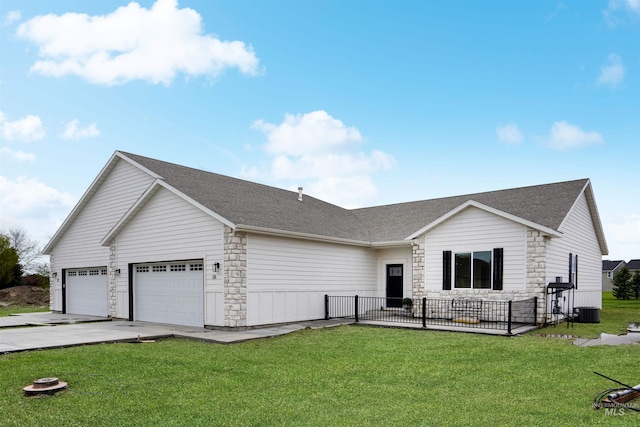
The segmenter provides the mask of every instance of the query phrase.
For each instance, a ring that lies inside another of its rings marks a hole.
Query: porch
[[[470,298],[437,299],[427,298],[413,301],[403,306],[403,298],[346,296],[333,296],[325,295],[325,319],[339,318],[352,319],[357,323],[380,326],[413,328],[501,335],[514,335],[537,328],[537,298],[517,301],[495,301]]]

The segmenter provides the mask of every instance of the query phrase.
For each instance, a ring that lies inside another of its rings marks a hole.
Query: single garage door
[[[93,267],[95,268],[73,269],[66,270],[66,313],[73,314],[81,314],[107,317],[108,299],[108,284],[107,267]]]
[[[133,310],[135,320],[204,327],[204,276],[202,260],[193,261],[162,263],[136,264],[133,269],[134,273],[133,286],[134,305]]]

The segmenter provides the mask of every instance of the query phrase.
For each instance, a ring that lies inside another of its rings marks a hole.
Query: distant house
[[[618,272],[623,269],[627,265],[625,261],[621,260],[612,261],[610,260],[602,260],[602,291],[613,291],[613,280]]]
[[[538,317],[542,320],[545,310],[545,286],[557,278],[577,284],[576,305],[601,306],[600,261],[608,250],[590,181],[586,179],[443,198],[350,210],[301,194],[123,152],[115,152],[43,251],[51,257],[51,307],[53,311],[195,326],[244,327],[324,318],[324,295],[353,295],[387,297],[390,304],[398,304],[394,298],[444,298],[471,296],[484,299],[515,300],[539,297]]]
[[[631,273],[632,274],[636,272],[636,271],[640,271],[640,259],[631,259],[626,265],[629,270]]]

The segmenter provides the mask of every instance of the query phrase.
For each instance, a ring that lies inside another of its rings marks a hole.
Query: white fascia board
[[[412,246],[416,243],[415,242],[414,240],[402,240],[398,241],[394,241],[376,242],[371,243],[371,247],[376,248],[388,248],[395,247],[408,246]]]
[[[310,240],[331,243],[347,244],[357,246],[371,247],[371,242],[348,239],[324,236],[314,234],[282,230],[239,224],[235,228],[236,231],[249,232],[280,237],[294,238],[306,240]]]
[[[67,230],[91,198],[96,192],[98,188],[106,178],[109,173],[115,166],[118,159],[130,160],[128,159],[118,151],[115,151],[88,188],[59,228],[54,235],[42,250],[42,254],[46,255],[50,255],[51,251],[58,241]],[[141,166],[134,163],[137,167],[141,167]],[[152,174],[150,171],[146,170],[145,171]]]
[[[497,209],[473,200],[469,200],[448,212],[404,239],[407,240],[411,240],[433,229],[452,218],[464,210],[470,207],[474,207],[521,224],[542,232],[550,236],[560,237],[564,234],[550,228],[533,222]]]
[[[162,178],[157,178],[150,186],[129,209],[100,242],[101,246],[109,246],[113,240],[132,219],[157,192],[160,188],[164,188],[210,216],[233,229],[235,224],[194,200],[165,182]]]
[[[132,165],[140,169],[156,179],[162,179],[163,177],[143,166],[133,160],[129,158],[124,154],[118,151],[116,151],[115,155],[126,161]]]
[[[588,179],[579,195],[585,194],[591,218],[598,241],[602,255],[608,255],[608,247],[599,214],[590,180]],[[558,228],[561,229],[575,208],[578,202],[579,196],[578,196],[572,205],[567,214]]]

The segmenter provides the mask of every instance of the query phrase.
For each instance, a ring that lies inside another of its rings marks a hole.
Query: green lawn
[[[585,338],[597,338],[602,331],[611,334],[620,334],[625,333],[630,321],[640,322],[640,300],[618,300],[613,297],[611,292],[603,292],[601,316],[601,322],[596,324],[580,323],[573,323],[573,325],[562,323],[556,326],[551,326],[530,332],[530,334],[568,334]]]
[[[11,305],[7,306],[0,306],[0,317],[7,316],[14,314],[21,313],[41,312],[45,312],[50,311],[49,306],[44,306],[22,305]]]
[[[604,409],[595,412],[591,405],[595,394],[616,385],[592,373],[596,371],[632,385],[640,384],[640,345],[576,347],[569,340],[551,339],[530,335],[511,338],[458,333],[348,326],[318,330],[304,330],[285,336],[231,345],[220,345],[175,339],[145,344],[110,344],[0,355],[0,425],[41,426],[135,425],[140,426],[187,425],[293,426],[304,425],[333,426],[364,425],[376,426],[553,425],[638,425],[640,414],[606,415]],[[69,382],[69,389],[52,396],[24,398],[21,389],[36,378],[55,376]],[[640,301],[623,310],[640,314]],[[602,317],[615,308],[615,303],[608,301]]]

